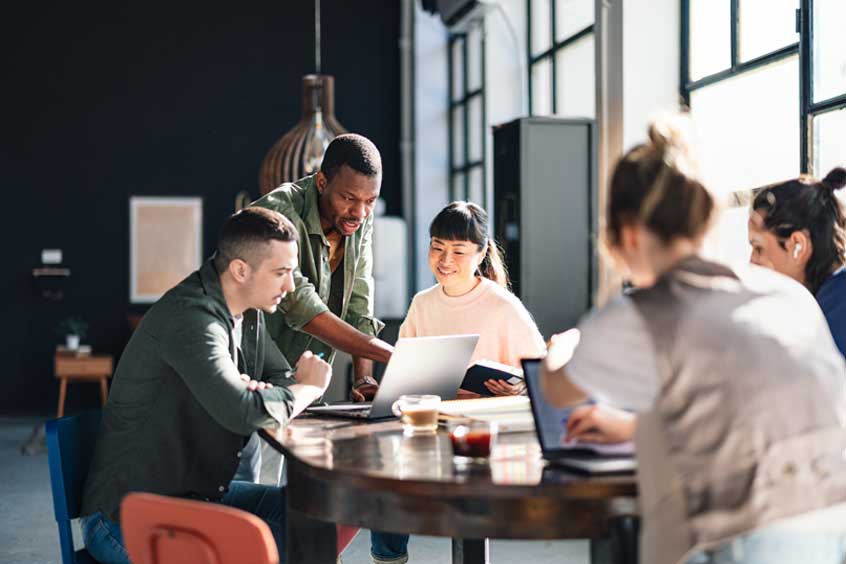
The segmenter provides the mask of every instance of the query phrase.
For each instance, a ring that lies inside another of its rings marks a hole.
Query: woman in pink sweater
[[[508,278],[495,242],[488,235],[488,215],[480,206],[470,202],[457,201],[450,204],[435,217],[430,226],[429,266],[438,283],[434,286],[416,294],[399,332],[400,337],[432,336],[477,333],[481,336],[470,362],[489,360],[519,368],[521,358],[542,356],[545,352],[544,341],[530,314],[516,296],[508,290]],[[496,395],[516,394],[522,390],[522,386],[512,386],[500,381],[489,380],[485,386]]]

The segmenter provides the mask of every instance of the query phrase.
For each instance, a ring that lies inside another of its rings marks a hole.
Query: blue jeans
[[[771,525],[737,538],[714,550],[696,553],[688,559],[687,564],[842,564],[846,561],[846,534],[842,533],[799,531],[795,531],[775,525]]]
[[[282,488],[239,481],[233,481],[220,503],[224,505],[244,510],[262,519],[268,525],[275,540],[280,558],[280,564],[284,564],[285,506],[285,490]],[[84,543],[89,553],[101,564],[130,564],[119,525],[111,521],[101,513],[98,512],[80,519]]]
[[[409,536],[408,534],[398,534],[375,531],[371,531],[371,554],[376,559],[389,562],[395,560],[403,562],[407,559]]]

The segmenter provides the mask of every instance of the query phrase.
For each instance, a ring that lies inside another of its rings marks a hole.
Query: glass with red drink
[[[453,450],[454,459],[457,463],[480,462],[486,462],[489,458],[496,442],[497,426],[495,422],[476,420],[467,420],[450,425],[450,438]]]

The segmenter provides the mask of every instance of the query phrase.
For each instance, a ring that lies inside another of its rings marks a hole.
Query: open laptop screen
[[[540,359],[523,359],[522,363],[525,380],[529,394],[539,442],[544,453],[561,449],[563,443],[566,436],[566,423],[572,409],[571,407],[559,408],[553,406],[546,402],[543,396],[540,379]]]

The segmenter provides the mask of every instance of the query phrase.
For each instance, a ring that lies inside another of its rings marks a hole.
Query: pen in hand
[[[284,377],[289,379],[293,378],[296,373],[297,368],[293,367],[286,370],[283,374]],[[315,355],[318,358],[323,359],[324,356],[324,352],[320,352]]]

